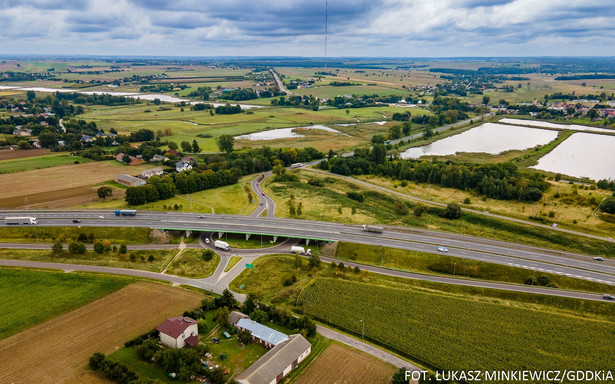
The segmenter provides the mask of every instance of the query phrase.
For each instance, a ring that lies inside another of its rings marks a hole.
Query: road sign
[[[245,266],[245,267],[249,269],[253,269],[254,268],[253,264],[246,263]]]

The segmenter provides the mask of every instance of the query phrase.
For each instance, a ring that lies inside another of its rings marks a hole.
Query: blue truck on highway
[[[137,211],[135,210],[130,210],[123,209],[119,210],[115,210],[115,215],[118,216],[136,216]]]

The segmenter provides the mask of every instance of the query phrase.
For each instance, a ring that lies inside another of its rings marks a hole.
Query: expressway
[[[140,212],[134,217],[116,217],[112,211],[4,211],[7,216],[33,216],[39,219],[39,226],[76,226],[145,227],[163,229],[192,230],[219,233],[242,233],[259,234],[325,241],[341,241],[434,253],[438,253],[438,246],[447,246],[449,256],[471,259],[563,275],[607,284],[615,285],[615,261],[607,259],[603,262],[595,261],[589,256],[532,247],[475,237],[404,228],[386,227],[385,232],[381,234],[362,232],[359,226],[303,220],[251,217],[228,215],[199,215],[203,218],[189,213],[163,212]],[[80,219],[81,223],[73,224],[72,219]]]

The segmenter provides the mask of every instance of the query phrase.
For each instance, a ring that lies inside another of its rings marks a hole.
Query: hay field
[[[396,370],[394,366],[379,360],[367,354],[351,348],[337,344],[332,344],[319,356],[314,360],[295,382],[295,384],[323,383],[338,384],[367,384],[390,383],[391,378]]]
[[[125,342],[158,326],[165,318],[180,315],[186,310],[191,309],[199,304],[203,296],[193,292],[153,283],[140,282],[128,286],[101,299],[39,325],[0,341],[0,359],[3,363],[3,368],[0,372],[0,382],[5,383],[13,382],[22,384],[33,383],[60,383],[79,374],[87,364],[89,358],[95,351],[109,354],[122,347]]]

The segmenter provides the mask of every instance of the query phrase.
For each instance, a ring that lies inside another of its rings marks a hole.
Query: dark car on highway
[[[77,219],[73,219],[72,222],[75,223],[81,223],[81,220]]]

